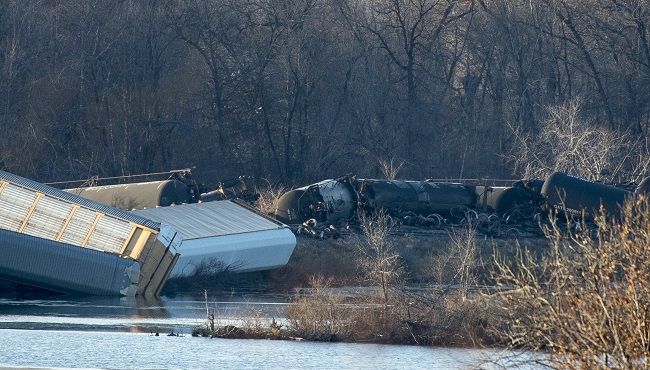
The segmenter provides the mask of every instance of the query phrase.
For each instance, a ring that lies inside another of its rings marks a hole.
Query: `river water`
[[[270,340],[246,340],[191,337],[192,327],[203,324],[206,314],[206,304],[203,298],[182,296],[149,301],[140,299],[65,296],[56,298],[32,300],[0,299],[0,368],[34,368],[145,369],[406,369],[488,369],[511,368],[518,362],[529,358],[493,350],[479,349],[458,349],[352,343],[329,343]],[[273,319],[280,323],[284,322],[283,311],[287,304],[286,297],[257,294],[247,295],[233,295],[209,298],[208,307],[222,324],[251,325]]]

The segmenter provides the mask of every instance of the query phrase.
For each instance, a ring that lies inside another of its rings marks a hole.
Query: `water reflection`
[[[189,296],[163,297],[158,299],[80,296],[60,296],[46,299],[0,299],[0,329],[88,330],[124,331],[149,333],[158,332],[189,333],[194,326],[203,324],[206,313],[206,303],[204,298],[199,296]],[[207,308],[215,313],[215,317],[225,322],[235,324],[241,321],[260,317],[282,319],[287,297],[262,295],[232,295],[208,298]]]

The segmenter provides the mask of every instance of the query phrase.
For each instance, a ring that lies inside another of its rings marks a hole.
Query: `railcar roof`
[[[184,240],[196,239],[269,230],[281,229],[285,226],[264,217],[231,201],[218,201],[179,205],[132,211],[132,213],[163,223],[170,225],[183,236]]]

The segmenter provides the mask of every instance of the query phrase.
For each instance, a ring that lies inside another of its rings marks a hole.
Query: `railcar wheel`
[[[513,239],[519,239],[521,232],[516,228],[511,228],[507,230],[505,234],[506,238]]]
[[[496,214],[491,214],[488,218],[488,229],[490,233],[494,233],[496,232],[498,233],[501,223],[499,216]]]
[[[427,219],[432,221],[433,225],[433,227],[437,229],[438,228],[443,224],[443,217],[438,214],[431,214],[427,216]]]
[[[464,219],[466,216],[466,210],[461,208],[453,208],[451,209],[450,210],[450,214],[453,219],[457,221],[459,221],[464,220]]]

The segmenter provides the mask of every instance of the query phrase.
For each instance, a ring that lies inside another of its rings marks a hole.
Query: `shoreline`
[[[177,297],[192,297],[199,301],[211,301],[216,297],[226,297],[233,294],[280,295],[286,298],[285,318],[271,317],[231,317],[213,325],[214,329],[227,328],[225,332],[209,331],[200,335],[200,326],[210,329],[206,312],[213,308],[205,306],[192,328],[185,326],[188,337],[195,330],[199,336],[230,338],[267,339],[334,342],[417,345],[470,348],[483,348],[496,345],[497,341],[488,334],[486,323],[491,310],[483,303],[469,299],[475,286],[483,286],[487,281],[485,263],[474,263],[473,272],[478,277],[471,281],[454,281],[452,276],[445,276],[447,269],[453,267],[453,261],[448,258],[454,241],[451,236],[426,238],[408,235],[391,236],[408,277],[398,286],[391,287],[391,303],[380,298],[381,286],[366,284],[361,269],[362,256],[358,245],[363,241],[357,236],[349,236],[344,239],[318,240],[300,236],[293,256],[287,266],[273,271],[239,274],[205,271],[191,277],[171,279],[163,290],[161,299],[173,299]],[[506,240],[478,239],[475,260],[483,260],[497,248],[502,254],[513,250]],[[133,327],[120,329],[117,324],[108,329],[88,329],[92,331],[132,331]],[[272,330],[261,326],[262,321],[267,323],[277,319],[281,326]],[[66,299],[66,296],[38,297],[34,299]],[[145,324],[138,332],[152,333]],[[53,330],[60,330],[67,324],[51,326]],[[405,305],[399,300],[411,300],[411,305]],[[355,311],[354,306],[365,307]],[[37,323],[30,329],[39,329]],[[160,336],[170,334],[159,331]],[[18,296],[9,299],[26,299]],[[438,307],[433,311],[427,306]],[[330,324],[322,326],[328,319]]]

